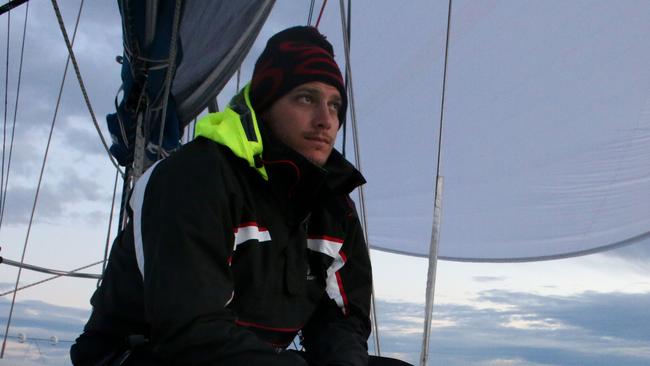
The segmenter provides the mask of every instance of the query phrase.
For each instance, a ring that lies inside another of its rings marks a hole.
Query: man
[[[346,111],[347,101],[340,71],[334,60],[332,45],[313,27],[294,27],[273,35],[257,62],[252,80],[224,112],[208,115],[197,124],[196,139],[168,158],[154,165],[138,180],[130,199],[130,222],[114,243],[103,283],[92,297],[93,313],[71,353],[74,365],[145,365],[368,365],[367,340],[370,331],[369,304],[371,289],[371,269],[364,238],[349,193],[365,181],[358,171],[332,147]],[[305,352],[284,351],[300,331]],[[370,364],[398,364],[404,364],[395,360],[371,358]]]

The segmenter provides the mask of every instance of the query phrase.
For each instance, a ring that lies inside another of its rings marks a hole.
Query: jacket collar
[[[268,175],[265,168],[259,162],[263,149],[262,139],[256,115],[251,105],[249,95],[250,85],[246,85],[243,90],[234,97],[224,111],[215,113],[210,113],[199,120],[196,125],[195,137],[203,136],[228,148],[238,157],[246,161],[250,167],[256,169],[259,174],[266,180],[268,180]]]
[[[287,146],[276,138],[262,125],[261,130],[265,148],[262,161],[268,172],[272,184],[282,186],[288,197],[301,197],[306,199],[308,195],[321,193],[325,190],[336,195],[346,195],[359,186],[366,182],[361,173],[338,152],[334,148],[324,167],[317,166],[303,156]]]
[[[214,141],[230,149],[235,155],[244,160],[262,176],[267,181],[271,178],[273,185],[289,196],[305,198],[317,194],[324,188],[335,194],[347,195],[353,190],[366,182],[362,174],[338,152],[334,149],[324,167],[317,166],[272,136],[259,121],[252,107],[249,96],[250,85],[246,85],[231,101],[228,106],[223,112],[211,113],[202,118],[196,125],[195,137],[202,136]]]

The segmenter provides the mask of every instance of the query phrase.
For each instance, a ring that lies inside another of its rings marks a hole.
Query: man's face
[[[318,166],[323,166],[331,153],[339,125],[338,115],[341,105],[341,96],[337,89],[331,85],[320,82],[308,82],[297,87],[276,101],[263,115],[266,124],[277,138],[285,144]]]

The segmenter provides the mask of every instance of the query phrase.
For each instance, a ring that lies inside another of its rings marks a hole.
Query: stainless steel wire
[[[57,0],[52,0],[52,4],[67,48],[69,53],[69,58],[72,62],[75,73],[86,105],[96,130],[97,131],[102,144],[108,155],[110,160],[123,177],[124,174],[110,152],[108,145],[102,133],[98,123],[93,109],[89,99],[88,95],[74,52],[66,30],[60,10],[58,6]]]
[[[69,54],[66,64],[60,87],[54,114],[51,125],[47,143],[36,189],[25,240],[21,256],[20,264],[24,263],[24,260],[28,243],[34,216],[35,210],[37,204],[44,171],[47,160],[49,149],[58,111],[69,64],[71,58]],[[3,358],[6,347],[6,341],[12,318],[16,295],[14,291],[12,298],[9,315],[7,321],[2,347],[0,354],[0,358]],[[81,0],[73,34],[73,43],[76,36],[81,13],[84,1]],[[22,272],[22,267],[19,268],[14,289],[15,291],[18,287],[18,286]]]
[[[54,111],[54,115],[50,128],[50,132],[48,137],[40,173],[39,172],[38,183],[36,186],[36,192],[34,196],[34,202],[29,219],[29,223],[27,227],[27,233],[25,236],[25,242],[20,260],[20,264],[25,262],[25,254],[27,251],[27,243],[29,243],[29,237],[34,219],[34,213],[36,210],[36,205],[38,201],[38,197],[43,179],[43,173],[45,170],[45,164],[47,161],[47,156],[50,149],[50,144],[52,140],[52,133],[54,130],[54,125],[56,122],[56,117],[59,111],[59,106],[61,102],[61,96],[63,93],[63,86],[65,83],[65,79],[68,73],[68,65],[70,65],[70,55],[68,55],[63,73],[63,77],[59,89],[59,93]],[[2,343],[2,349],[0,352],[0,358],[3,358],[7,342],[7,338],[16,300],[16,292],[14,292],[11,301],[11,305],[9,309],[9,316],[7,319],[7,325]],[[77,34],[77,30],[79,26],[79,20],[81,17],[81,11],[83,7],[83,0],[82,0],[79,6],[79,11],[77,14],[77,19],[72,37],[73,43]],[[22,273],[22,267],[19,267],[14,290],[18,288],[18,284]]]
[[[355,163],[358,170],[362,172],[360,157],[359,135],[356,114],[353,86],[353,80],[351,68],[350,51],[350,45],[348,35],[348,27],[345,23],[349,23],[350,19],[346,19],[346,14],[344,0],[340,0],[340,10],[342,31],[344,43],[345,62],[346,66],[346,72],[349,76],[347,88],[348,88],[348,96],[353,135],[355,158]],[[371,300],[371,325],[373,329],[375,348],[375,352],[377,356],[381,355],[379,335],[378,334],[378,324],[376,312],[374,284],[373,286]],[[364,189],[361,185],[358,189],[359,195],[359,212],[368,247],[368,252],[370,256],[370,248],[368,240],[368,229],[365,205]]]
[[[28,15],[29,7],[29,3],[27,3],[25,9],[25,15],[23,29],[23,33],[21,45],[21,50],[18,75],[16,94],[14,108],[12,129],[7,162],[6,176],[4,178],[2,188],[0,207],[0,228],[2,227],[9,181],[9,177],[11,166],[16,125],[18,112],[18,108],[20,93],[20,88],[21,84],[24,54]],[[3,154],[3,161],[4,159],[4,152]],[[3,165],[4,167],[4,160]]]

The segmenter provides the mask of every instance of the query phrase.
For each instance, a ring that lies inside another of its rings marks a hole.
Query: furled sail
[[[132,164],[136,141],[136,127],[140,117],[144,139],[144,145],[149,163],[178,147],[183,127],[203,110],[216,96],[237,69],[250,48],[273,5],[273,0],[227,1],[164,1],[154,0],[140,1],[118,0],[123,23],[124,41],[124,53],[122,73],[124,96],[117,106],[117,112],[106,117],[114,143],[111,150],[122,166]]]

